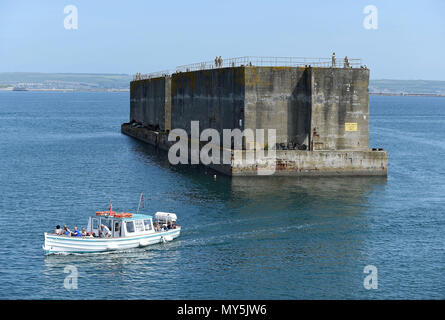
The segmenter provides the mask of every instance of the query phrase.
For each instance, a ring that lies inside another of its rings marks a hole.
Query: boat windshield
[[[97,230],[99,226],[99,222],[98,219],[92,219],[92,224],[93,222],[92,228],[95,230]]]
[[[148,220],[144,220],[145,229],[146,231],[150,231],[152,230],[152,226],[150,220],[146,219]]]
[[[135,220],[135,227],[137,232],[143,232],[144,230],[144,224],[142,220]]]
[[[133,221],[128,221],[127,220],[126,225],[127,232],[131,233],[135,231],[134,226],[134,225]]]

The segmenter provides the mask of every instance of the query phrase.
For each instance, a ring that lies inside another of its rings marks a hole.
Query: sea
[[[169,164],[166,153],[121,133],[120,125],[129,119],[129,92],[0,92],[0,299],[333,299],[445,299],[445,97],[370,96],[370,147],[386,149],[389,155],[388,177],[226,177],[203,167],[179,167]],[[85,227],[89,216],[108,208],[111,197],[115,211],[136,211],[141,191],[145,200],[141,213],[152,214],[158,211],[175,212],[182,227],[181,237],[171,242],[120,252],[72,255],[43,255],[43,233],[52,231],[57,224]]]

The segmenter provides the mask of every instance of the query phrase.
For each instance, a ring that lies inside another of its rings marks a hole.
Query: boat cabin
[[[102,224],[108,227],[113,238],[127,237],[130,236],[142,235],[155,232],[153,226],[153,217],[148,215],[127,213],[117,214],[108,214],[107,210],[106,212],[99,212],[94,216],[90,217],[88,222],[87,231],[95,234],[95,236],[99,236],[100,225]]]

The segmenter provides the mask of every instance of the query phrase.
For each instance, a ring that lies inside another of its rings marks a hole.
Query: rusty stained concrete
[[[256,176],[271,172],[275,176],[343,176],[347,175],[352,176],[356,175],[365,176],[387,176],[387,164],[388,160],[386,151],[380,150],[368,150],[364,151],[356,150],[321,151],[279,150],[275,150],[275,157],[271,157],[265,149],[263,158],[255,159],[255,163],[248,163],[246,160],[246,151],[241,151],[241,156],[236,158],[232,150],[231,164],[210,164],[209,167],[218,172],[232,176]],[[168,141],[168,134],[164,132],[159,132],[143,128],[135,128],[128,124],[122,124],[121,131],[125,134],[157,147],[167,152],[174,142]]]
[[[244,67],[224,68],[176,73],[170,76],[151,79],[132,81],[130,87],[130,120],[143,124],[149,131],[158,132],[158,140],[154,140],[154,132],[142,137],[132,129],[123,125],[122,132],[163,148],[169,148],[163,139],[159,140],[163,133],[175,128],[185,129],[190,134],[191,121],[199,121],[201,131],[207,128],[213,128],[219,131],[222,137],[222,129],[277,129],[277,143],[290,143],[305,144],[309,150],[304,151],[292,150],[278,150],[276,163],[272,164],[266,159],[259,159],[255,166],[233,162],[231,170],[222,170],[231,175],[255,175],[258,167],[276,166],[278,175],[387,175],[388,156],[385,150],[373,151],[369,148],[369,69],[363,68],[260,67]]]

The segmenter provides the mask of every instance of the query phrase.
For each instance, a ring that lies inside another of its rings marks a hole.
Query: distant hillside
[[[432,94],[445,95],[445,81],[418,80],[391,80],[383,79],[381,80],[370,80],[369,89],[370,93],[387,93],[402,94],[400,93],[409,94]]]
[[[13,72],[11,73],[0,73],[0,90],[10,87],[24,88],[34,90],[55,90],[60,89],[78,91],[98,91],[121,90],[128,90],[132,76],[128,74],[111,74],[77,73],[41,73]],[[393,80],[384,79],[380,80],[370,80],[369,89],[370,93],[391,94],[428,94],[445,95],[445,81],[415,80]]]
[[[120,90],[129,88],[129,83],[133,77],[127,74],[98,74],[76,73],[43,73],[13,72],[11,73],[0,73],[0,88],[5,86],[16,87],[31,89],[49,90],[54,89],[70,89],[76,91],[92,91],[112,89],[116,89]]]

